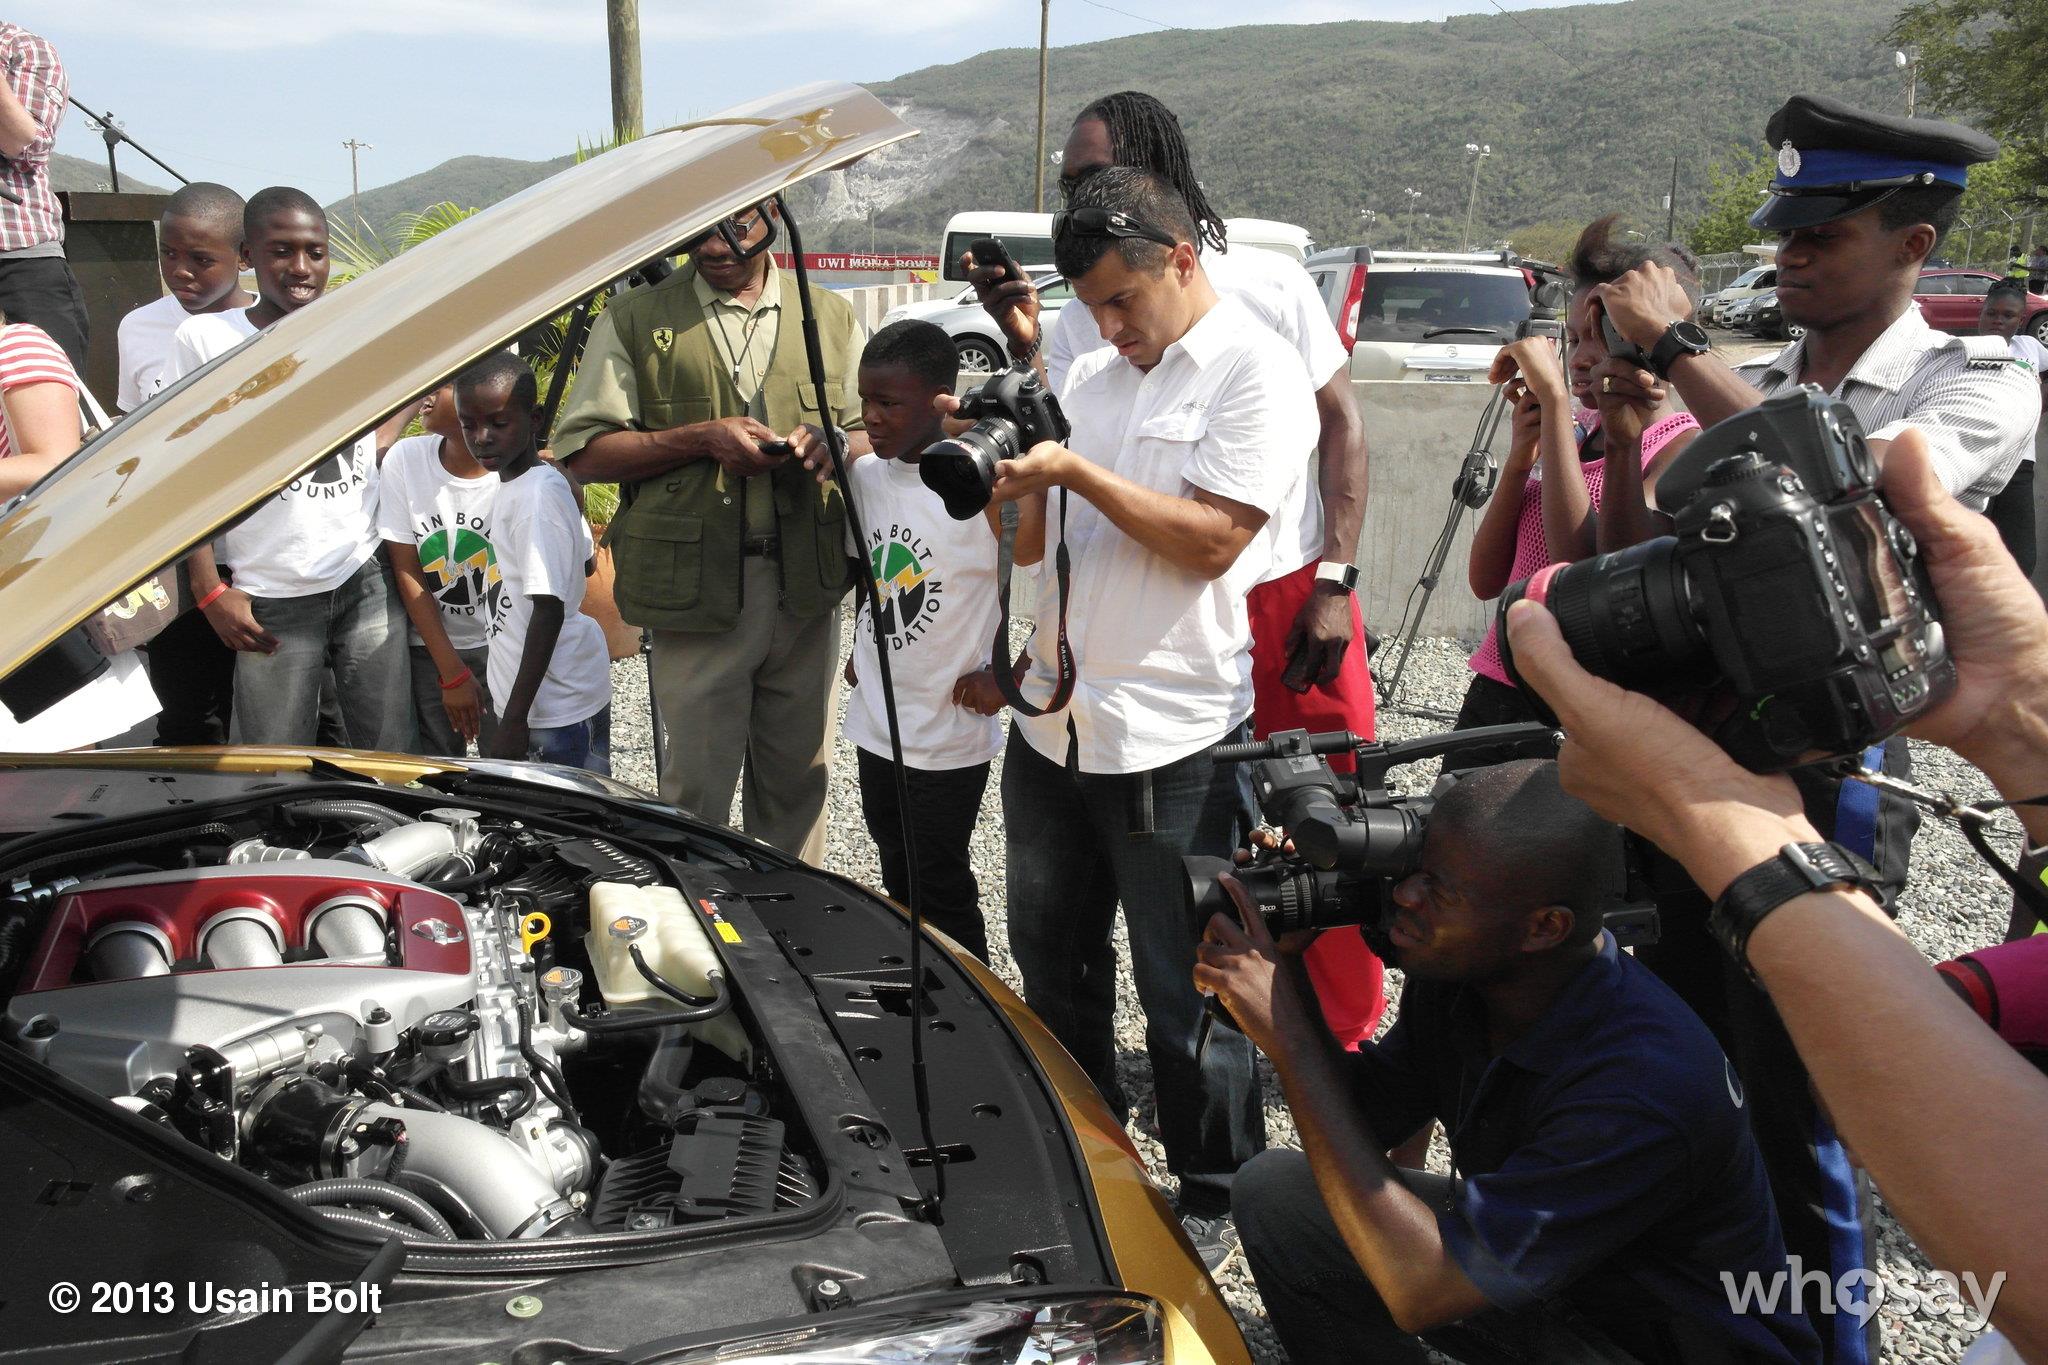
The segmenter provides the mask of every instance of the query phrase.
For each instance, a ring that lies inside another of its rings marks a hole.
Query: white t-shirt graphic
[[[117,326],[117,409],[123,414],[135,411],[169,383],[174,337],[184,322],[194,315],[187,312],[176,297],[167,295],[127,313]]]
[[[533,613],[532,596],[553,596],[563,601],[564,617],[551,662],[529,710],[527,722],[531,729],[553,728],[587,720],[610,704],[609,661],[601,626],[580,610],[586,587],[585,566],[595,552],[590,532],[565,476],[544,461],[509,481],[501,481],[492,512],[496,553],[502,581],[489,638],[488,682],[494,705],[502,717],[518,674]]]
[[[332,590],[348,580],[375,552],[380,541],[376,520],[378,482],[375,437],[373,433],[329,455],[216,540],[218,560],[231,571],[234,587],[255,597],[279,599],[307,596]],[[247,318],[247,310],[235,309],[221,313],[190,316],[176,332],[168,382],[175,381],[239,345],[258,330]]]
[[[997,540],[983,516],[956,522],[922,481],[916,464],[870,456],[854,462],[849,471],[863,525],[859,558],[875,580],[882,605],[883,635],[891,647],[891,678],[899,715],[904,762],[914,769],[941,771],[970,767],[991,760],[1003,744],[999,718],[979,715],[953,702],[953,689],[959,678],[988,666],[999,615],[996,593]],[[848,699],[844,728],[849,740],[867,752],[887,758],[890,749],[873,625],[862,595],[857,595],[858,612],[852,655],[857,684]]]
[[[501,573],[492,537],[492,511],[502,482],[489,472],[467,479],[450,475],[439,456],[443,437],[427,435],[400,439],[387,450],[380,473],[378,528],[382,539],[415,547],[425,582],[434,594],[450,644],[461,652],[486,644],[496,601],[501,592]]]

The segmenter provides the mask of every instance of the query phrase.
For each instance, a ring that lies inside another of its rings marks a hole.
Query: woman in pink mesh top
[[[1665,387],[1640,384],[1637,367],[1610,359],[1604,346],[1595,287],[1612,281],[1647,260],[1670,265],[1695,301],[1698,296],[1696,259],[1683,246],[1615,243],[1615,214],[1589,224],[1578,240],[1569,263],[1575,289],[1566,323],[1567,375],[1559,366],[1553,343],[1541,337],[1518,341],[1500,351],[1489,379],[1506,384],[1513,409],[1511,449],[1470,551],[1468,574],[1474,593],[1485,600],[1546,565],[1619,548],[1654,533],[1651,522],[1633,509],[1647,505],[1657,477],[1700,430],[1694,418],[1673,408]],[[1474,674],[1455,725],[1460,729],[1533,720],[1537,715],[1504,673],[1497,644],[1497,625],[1492,625],[1468,663]],[[1608,490],[1634,502],[1624,515],[1618,503],[1607,534],[1601,534],[1598,513]]]

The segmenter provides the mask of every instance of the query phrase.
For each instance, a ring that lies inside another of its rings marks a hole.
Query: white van
[[[1051,236],[1051,215],[1013,212],[968,212],[954,215],[947,226],[940,250],[943,279],[965,281],[958,262],[975,240],[991,236],[1002,242],[1013,258],[1031,274],[1054,269]],[[1226,238],[1231,245],[1274,251],[1300,263],[1315,249],[1308,231],[1290,223],[1252,218],[1225,219]]]

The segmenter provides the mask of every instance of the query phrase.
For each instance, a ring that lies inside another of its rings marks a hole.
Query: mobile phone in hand
[[[1003,272],[996,283],[1026,280],[1026,275],[999,239],[988,237],[973,241],[969,247],[977,267],[998,266]]]
[[[778,458],[790,456],[793,452],[793,446],[786,440],[756,442],[762,455]]]
[[[1614,325],[1603,306],[1600,310],[1601,325],[1606,349],[1611,357],[1633,364],[1644,370],[1651,370],[1651,358],[1648,352],[1625,338]]]

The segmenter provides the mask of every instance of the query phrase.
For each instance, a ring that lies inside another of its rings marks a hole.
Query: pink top
[[[1518,582],[1559,559],[1547,543],[1542,518],[1539,463],[1525,484],[1517,531],[1515,554],[1509,581]],[[1641,462],[1645,468],[1679,433],[1698,429],[1698,422],[1688,413],[1678,413],[1658,421],[1644,432],[1641,444]],[[1490,625],[1480,646],[1467,662],[1474,672],[1511,686],[1502,664],[1496,637],[1497,619]],[[1601,505],[1605,460],[1580,464],[1592,508],[1597,511]],[[1599,428],[1601,418],[1597,410],[1581,410],[1576,419],[1582,432],[1580,448]]]
[[[39,328],[28,324],[15,324],[0,327],[0,392],[36,383],[53,382],[66,384],[75,391],[79,388],[79,381],[66,355],[48,335]],[[17,453],[9,424],[0,409],[0,459]]]

